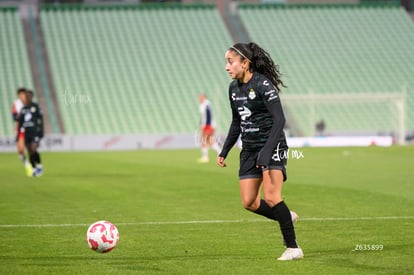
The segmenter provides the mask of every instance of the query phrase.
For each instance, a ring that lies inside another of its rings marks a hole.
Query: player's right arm
[[[218,157],[217,162],[219,166],[224,167],[227,165],[224,162],[224,160],[227,156],[229,152],[233,147],[237,141],[239,136],[241,132],[240,125],[240,117],[238,113],[235,109],[232,109],[232,121],[229,129],[228,134],[222,148],[222,150]]]
[[[224,163],[225,158],[223,157],[218,156],[217,159],[217,164],[221,167],[225,167],[227,166],[225,162]]]
[[[16,106],[16,105],[14,102],[12,105],[12,115],[13,121],[18,122],[18,112]]]
[[[12,107],[12,116],[13,120],[15,123],[15,133],[17,134],[19,131],[19,118],[18,114],[19,115],[15,102],[13,102]]]
[[[17,130],[17,135],[18,135],[22,132],[24,132],[23,126],[24,120],[24,115],[19,115],[16,122],[17,126],[16,128]],[[21,113],[23,110],[22,108]]]

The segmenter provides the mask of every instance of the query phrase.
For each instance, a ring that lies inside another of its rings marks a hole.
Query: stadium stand
[[[239,9],[240,16],[251,38],[268,50],[280,65],[284,80],[288,87],[285,91],[285,97],[312,94],[329,96],[333,94],[351,94],[355,96],[366,94],[377,95],[393,93],[406,93],[407,101],[407,128],[414,129],[414,54],[412,47],[414,43],[414,23],[402,7],[391,5],[272,5],[261,6],[242,5]],[[395,111],[392,107],[392,102],[374,103],[358,101],[345,106],[342,102],[322,104],[291,104],[286,100],[288,119],[298,127],[296,132],[302,135],[313,135],[315,130],[313,126],[319,119],[324,119],[327,132],[356,133],[368,130],[390,130],[390,125],[396,124]],[[384,118],[384,113],[389,113],[388,118]]]
[[[17,8],[0,8],[0,93],[1,97],[0,102],[0,124],[2,125],[0,128],[0,136],[9,136],[14,135],[14,123],[11,116],[11,110],[12,102],[16,99],[17,95],[16,94],[17,88],[22,86],[32,88],[33,84],[30,68],[22,25],[22,23]]]
[[[198,93],[205,92],[213,102],[219,131],[226,132],[230,117],[227,95],[227,88],[230,80],[224,70],[224,52],[234,41],[217,9],[212,5],[170,5],[101,6],[60,5],[56,6],[42,6],[39,12],[42,31],[54,89],[52,94],[56,99],[46,98],[46,102],[57,102],[56,108],[62,118],[65,133],[77,135],[103,134],[192,133],[198,128]],[[237,9],[239,18],[235,29],[247,31],[240,37],[249,37],[267,49],[280,65],[284,80],[288,87],[284,92],[285,108],[291,133],[307,137],[316,134],[315,125],[323,119],[328,134],[386,134],[395,130],[398,118],[393,102],[367,100],[367,94],[373,98],[404,93],[407,99],[407,129],[414,130],[414,51],[414,22],[400,6],[363,4],[359,5],[239,5]],[[16,8],[1,8],[0,13],[0,71],[1,106],[0,137],[13,134],[13,124],[10,118],[10,106],[18,86],[33,86],[21,21]],[[344,95],[354,98],[354,102],[343,104]],[[331,100],[312,103],[312,97],[319,100],[325,96]],[[300,102],[291,99],[303,97]]]
[[[233,43],[216,9],[210,5],[170,5],[163,7],[156,5],[139,5],[134,7],[122,6],[88,7],[73,6],[53,7],[43,7],[40,12],[41,22],[59,105],[66,132],[70,134],[116,134],[139,133],[193,133],[199,123],[197,94],[204,92],[212,98],[216,113],[228,111],[227,95],[228,77],[224,70],[224,51]],[[217,115],[219,126],[226,132],[228,125],[229,115]]]

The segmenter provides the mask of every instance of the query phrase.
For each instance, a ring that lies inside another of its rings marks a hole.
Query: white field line
[[[171,225],[194,224],[204,224],[239,223],[246,223],[267,222],[271,221],[267,219],[254,219],[246,220],[240,219],[238,220],[204,220],[182,221],[163,221],[143,222],[121,223],[116,223],[117,226],[125,226],[148,225]],[[319,218],[315,217],[305,218],[300,218],[300,221],[318,221],[322,222],[329,221],[360,221],[383,220],[414,220],[414,216],[386,216],[382,217],[331,217]],[[54,227],[83,227],[91,225],[89,224],[0,224],[0,228],[31,228]]]

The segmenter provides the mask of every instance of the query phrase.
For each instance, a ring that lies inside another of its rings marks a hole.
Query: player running
[[[240,154],[239,183],[242,203],[245,209],[279,222],[284,242],[287,248],[277,260],[291,260],[303,258],[303,252],[296,242],[296,237],[293,223],[297,219],[297,215],[289,210],[282,198],[282,185],[287,178],[286,169],[288,148],[284,132],[285,118],[279,95],[279,90],[283,85],[278,67],[273,61],[268,53],[255,43],[237,43],[228,49],[225,55],[226,63],[226,70],[234,81],[231,82],[229,89],[229,97],[232,114],[232,120],[229,131],[222,150],[217,159],[217,163],[221,168],[226,166],[224,161],[241,133],[242,149]],[[260,196],[260,191],[263,184],[263,200]]]
[[[39,106],[32,101],[33,95],[33,91],[27,90],[25,94],[24,101],[24,106],[21,110],[18,123],[19,136],[22,132],[24,135],[25,145],[28,151],[29,155],[29,159],[32,166],[33,171],[32,175],[27,176],[41,176],[43,172],[43,168],[41,162],[40,155],[37,150],[41,139],[43,136],[44,131],[43,126],[43,116]]]
[[[18,127],[19,120],[19,116],[22,108],[23,108],[26,95],[26,89],[24,88],[19,88],[17,91],[18,98],[13,102],[12,107],[12,116],[16,126],[15,128],[16,138],[16,145],[19,158],[23,163],[25,167],[26,173],[29,176],[31,176],[33,172],[32,171],[32,167],[28,160],[26,158],[25,152],[25,148],[24,133],[22,132],[19,133],[19,125]]]

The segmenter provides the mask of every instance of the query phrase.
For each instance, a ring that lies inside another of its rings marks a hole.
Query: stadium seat
[[[11,112],[12,103],[17,97],[16,92],[18,87],[23,87],[34,88],[33,84],[27,52],[21,19],[16,8],[0,8],[0,74],[1,78],[0,83],[0,92],[1,96],[0,105],[0,124],[2,125],[0,128],[0,136],[10,136],[15,134],[15,123],[12,121]]]
[[[158,5],[141,5],[134,7],[82,7],[66,6],[61,8],[45,7],[40,12],[42,25],[56,89],[66,132],[70,134],[177,133],[193,133],[198,125],[198,93],[205,92],[212,99],[215,109],[227,115],[216,116],[223,131],[227,130],[229,118],[227,95],[227,88],[230,80],[224,70],[223,56],[232,41],[218,12],[213,6],[179,6],[172,5],[165,8]],[[90,102],[76,102],[75,98],[90,97]],[[68,98],[74,99],[68,103]]]

